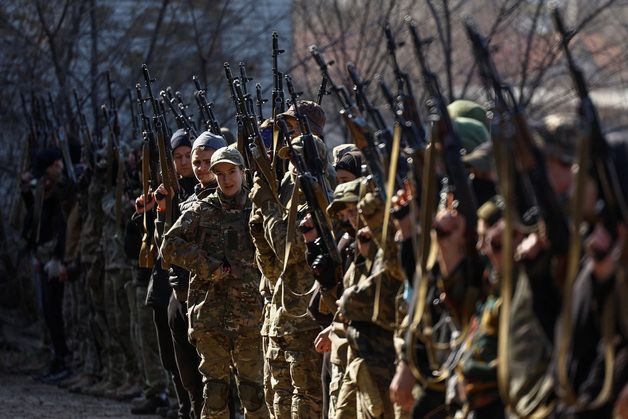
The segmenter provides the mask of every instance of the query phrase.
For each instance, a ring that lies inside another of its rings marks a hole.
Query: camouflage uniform
[[[259,333],[262,313],[262,303],[259,291],[259,274],[254,262],[254,250],[247,227],[251,207],[247,197],[248,191],[243,189],[235,198],[227,199],[217,191],[205,199],[196,202],[176,222],[163,238],[162,253],[165,260],[189,270],[192,274],[188,295],[188,312],[190,324],[190,341],[194,343],[202,359],[199,368],[204,377],[204,397],[203,418],[230,417],[227,405],[230,367],[234,370],[240,399],[245,410],[245,417],[269,417],[264,404],[262,383],[262,363]]]
[[[322,397],[321,393],[320,376],[322,365],[321,356],[315,351],[313,343],[320,329],[318,325],[307,313],[310,297],[309,292],[316,281],[307,266],[305,255],[305,244],[302,235],[296,234],[289,257],[279,281],[275,284],[268,323],[269,345],[265,356],[269,358],[272,388],[274,392],[274,413],[277,418],[319,418],[321,414]],[[273,251],[275,259],[280,261],[284,259],[288,226],[283,210],[277,202],[269,200],[262,204],[263,223],[265,240]],[[289,172],[282,181],[279,191],[279,201],[285,208],[292,197],[295,184]],[[296,225],[306,215],[306,208],[302,207],[297,215]],[[298,192],[292,205],[298,205],[302,196]],[[255,186],[260,186],[261,178]]]

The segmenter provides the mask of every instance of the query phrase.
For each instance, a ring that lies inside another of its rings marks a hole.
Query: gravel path
[[[70,393],[55,386],[40,383],[25,375],[11,375],[0,371],[0,418],[15,419],[21,418],[48,419],[88,419],[113,418],[128,419],[148,418],[153,419],[159,416],[138,416],[130,414],[130,404],[107,399]]]

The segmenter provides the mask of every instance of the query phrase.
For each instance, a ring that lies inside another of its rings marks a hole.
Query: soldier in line
[[[259,276],[254,257],[254,248],[247,229],[251,208],[248,191],[245,187],[244,159],[236,149],[224,146],[213,154],[211,160],[211,169],[216,177],[218,188],[214,193],[204,199],[196,201],[177,221],[165,236],[162,250],[165,260],[188,269],[192,274],[188,294],[189,338],[195,345],[201,357],[200,370],[204,377],[204,402],[202,418],[229,418],[228,401],[230,368],[233,369],[245,417],[258,418],[268,417],[263,396],[261,342],[259,335],[262,303],[258,288]]]
[[[265,260],[260,260],[261,265],[269,265],[283,260],[282,274],[274,286],[268,321],[268,348],[265,354],[269,361],[272,389],[274,393],[273,409],[275,418],[318,418],[321,414],[321,402],[320,373],[322,366],[321,356],[315,350],[312,344],[320,330],[319,326],[308,314],[307,310],[315,281],[311,271],[302,268],[306,265],[305,254],[305,242],[300,234],[289,235],[289,230],[293,230],[308,212],[295,179],[295,174],[291,168],[284,176],[278,190],[278,203],[267,182],[257,175],[254,179],[254,185],[251,191],[251,201],[260,209],[265,240],[274,253]],[[327,174],[334,183],[333,167],[328,164],[326,147],[320,138],[325,121],[323,110],[314,102],[299,101],[299,110],[308,118],[314,137],[319,156],[326,166]],[[292,133],[294,149],[301,150],[302,146],[299,129],[294,118],[294,107],[286,112]],[[281,158],[290,158],[288,148],[284,147],[278,153]],[[294,213],[284,218],[284,208]],[[286,241],[289,236],[293,243],[287,248]],[[266,254],[265,249],[260,249],[259,255]]]

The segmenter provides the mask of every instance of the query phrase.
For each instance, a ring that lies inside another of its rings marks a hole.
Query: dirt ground
[[[159,416],[139,416],[130,414],[130,404],[107,399],[70,393],[55,386],[40,383],[25,375],[16,375],[0,372],[0,418],[5,419],[31,418],[40,419],[89,419],[112,418],[128,419],[133,418],[156,418]]]

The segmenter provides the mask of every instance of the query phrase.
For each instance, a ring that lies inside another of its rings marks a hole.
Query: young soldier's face
[[[59,180],[63,172],[64,168],[64,164],[62,159],[58,159],[56,160],[55,160],[53,164],[52,164],[46,168],[46,175],[50,180],[55,181]]]
[[[203,186],[207,186],[214,181],[215,177],[213,173],[210,170],[210,164],[211,158],[215,150],[211,149],[206,149],[196,148],[192,153],[192,166],[195,176]]]
[[[356,176],[352,173],[346,170],[342,169],[338,169],[337,171],[336,169],[336,178],[337,184],[347,183],[356,179]]]
[[[216,177],[218,187],[226,197],[234,197],[240,192],[244,177],[244,172],[239,166],[226,162],[215,164],[212,171]]]
[[[352,203],[347,203],[345,208],[339,211],[337,215],[342,221],[349,222],[354,229],[358,229],[358,213],[357,206]]]
[[[191,162],[191,147],[185,146],[181,146],[176,148],[173,152],[173,159],[175,167],[177,174],[181,177],[189,177],[193,176],[193,172]]]

